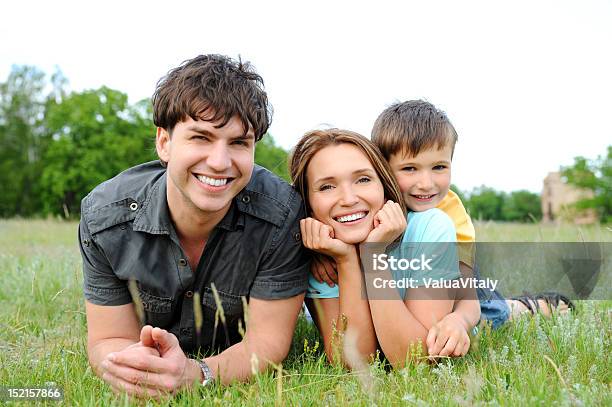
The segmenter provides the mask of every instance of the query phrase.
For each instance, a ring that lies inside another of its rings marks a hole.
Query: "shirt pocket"
[[[243,306],[242,297],[217,290],[218,300],[216,300],[212,289],[206,286],[202,295],[203,315],[203,329],[209,330],[213,334],[209,337],[210,341],[210,347],[222,350],[238,342],[243,338],[240,332],[239,325],[246,329],[243,318]],[[218,301],[220,303],[222,310],[217,317]]]
[[[174,304],[172,298],[157,296],[149,293],[140,287],[138,290],[143,307],[145,319],[145,324],[151,325],[154,327],[159,327],[164,329],[168,329],[172,326]]]

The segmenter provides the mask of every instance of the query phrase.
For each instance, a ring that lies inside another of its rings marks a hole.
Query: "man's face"
[[[168,188],[168,202],[172,212],[187,210],[187,213],[195,210],[204,215],[224,214],[229,207],[233,198],[248,184],[253,170],[255,143],[253,131],[250,127],[245,137],[241,121],[236,115],[223,127],[215,129],[216,122],[188,119],[175,125],[171,137],[165,129],[158,129],[156,144],[158,154],[161,159],[167,162]]]
[[[414,157],[410,157],[404,152],[399,152],[390,156],[389,163],[397,180],[407,207],[416,212],[424,211],[436,207],[448,193],[451,180],[451,164],[452,148],[449,144],[440,149],[436,148],[421,151]]]

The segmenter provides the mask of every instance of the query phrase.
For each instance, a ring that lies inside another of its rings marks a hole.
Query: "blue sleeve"
[[[414,278],[418,287],[424,285],[426,279],[443,280],[456,279],[460,277],[456,238],[456,232],[452,220],[441,210],[435,208],[422,212],[413,212],[408,214],[408,225],[402,240],[401,249],[402,257],[409,259],[421,258],[421,263],[424,267],[418,270],[409,270],[409,277]]]
[[[338,284],[334,285],[334,287],[330,287],[327,283],[323,282],[319,282],[315,279],[311,273],[309,273],[308,288],[306,294],[307,298],[339,298],[339,293]]]

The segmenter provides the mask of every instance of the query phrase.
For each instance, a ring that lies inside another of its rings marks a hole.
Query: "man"
[[[218,55],[202,55],[186,62],[169,72],[158,84],[153,98],[154,122],[157,127],[156,148],[160,161],[147,163],[131,168],[98,186],[83,200],[79,236],[83,262],[88,334],[88,356],[94,371],[116,390],[138,396],[155,396],[219,378],[223,383],[247,379],[254,369],[263,370],[271,363],[279,363],[286,357],[307,284],[308,256],[301,245],[298,220],[304,217],[303,206],[298,194],[287,184],[263,168],[254,165],[254,145],[268,130],[271,115],[262,80],[249,65]],[[197,352],[218,353],[202,360],[190,359],[184,354]],[[244,314],[243,299],[248,301],[248,320]],[[201,308],[202,326],[194,321]],[[141,322],[138,309],[144,310]]]

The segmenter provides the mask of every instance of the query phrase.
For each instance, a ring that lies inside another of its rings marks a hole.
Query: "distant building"
[[[550,172],[544,180],[541,201],[543,218],[543,222],[572,222],[576,224],[591,224],[597,222],[597,217],[595,211],[591,209],[579,211],[572,205],[582,199],[593,197],[593,192],[588,190],[580,189],[565,183],[562,178],[560,172]]]

